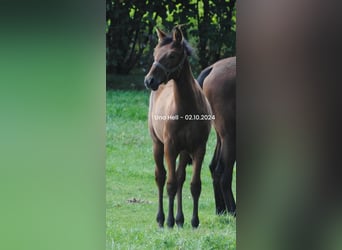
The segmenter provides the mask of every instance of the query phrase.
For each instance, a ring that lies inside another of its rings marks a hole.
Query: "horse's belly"
[[[168,118],[162,117],[153,117],[152,113],[152,123],[155,136],[164,144],[170,141],[180,150],[185,150],[191,152],[198,146],[206,143],[210,130],[210,121],[190,121],[186,123],[179,121],[171,121],[169,116]]]
[[[194,152],[197,147],[201,146],[207,142],[208,137],[210,130],[210,122],[204,121],[192,121],[175,131],[174,135],[170,135],[175,139],[174,143],[177,145],[180,150],[185,150],[190,153]]]

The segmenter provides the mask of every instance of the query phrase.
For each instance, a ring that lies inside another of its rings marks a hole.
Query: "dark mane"
[[[162,41],[159,42],[159,46],[163,46],[169,44],[173,42],[173,39],[171,35],[167,35],[169,36],[164,37]],[[184,47],[188,56],[191,56],[193,53],[193,49],[185,39],[183,39],[183,41]]]

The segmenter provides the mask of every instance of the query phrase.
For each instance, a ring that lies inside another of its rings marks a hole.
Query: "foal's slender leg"
[[[225,165],[224,171],[220,179],[220,184],[225,204],[228,211],[230,213],[235,216],[236,205],[232,191],[232,184],[233,170],[234,164],[236,157],[235,146],[235,142],[233,139],[229,138],[224,138],[222,145],[222,160]]]
[[[193,199],[193,214],[191,222],[193,228],[197,228],[199,224],[198,209],[198,204],[201,191],[201,176],[200,178],[202,164],[205,153],[205,145],[201,147],[194,153],[193,158],[193,173],[191,183],[191,192]]]
[[[165,156],[167,163],[168,170],[167,181],[167,190],[169,198],[169,208],[167,222],[168,227],[172,228],[173,227],[175,222],[174,213],[173,208],[174,210],[174,201],[177,190],[177,181],[175,167],[176,163],[176,159],[178,155],[179,152],[176,152],[172,144],[168,143],[165,143],[165,149],[164,147]]]
[[[186,165],[191,162],[191,159],[188,153],[184,151],[181,151],[179,159],[179,163],[176,172],[178,188],[177,189],[177,208],[176,223],[178,227],[183,227],[184,221],[184,216],[182,208],[182,190],[186,175]]]
[[[156,219],[160,227],[163,227],[165,219],[165,216],[163,208],[163,191],[165,183],[166,175],[166,173],[163,162],[164,146],[161,142],[154,142],[153,146],[153,150],[154,158],[156,164],[155,169],[155,180],[158,187],[159,203],[158,207],[158,211]]]
[[[215,199],[216,210],[216,214],[220,214],[224,213],[225,209],[224,199],[223,198],[220,185],[220,175],[219,173],[223,167],[221,160],[221,141],[220,137],[218,133],[216,133],[217,139],[217,143],[215,149],[214,155],[209,167],[210,169],[213,182],[214,195]]]

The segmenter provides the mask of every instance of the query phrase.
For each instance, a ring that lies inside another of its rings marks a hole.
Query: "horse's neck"
[[[182,70],[180,73],[180,75],[179,79],[175,80],[174,91],[175,101],[179,103],[189,103],[194,102],[195,96],[196,95],[195,90],[195,86],[194,86],[196,83],[194,78],[193,77],[189,62],[187,61],[186,61]]]

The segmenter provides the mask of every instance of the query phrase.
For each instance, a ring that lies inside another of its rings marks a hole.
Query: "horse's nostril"
[[[145,79],[145,86],[148,87],[149,87],[153,84],[154,80],[151,76],[150,78]]]

